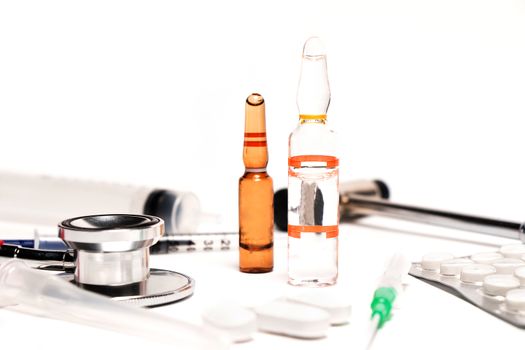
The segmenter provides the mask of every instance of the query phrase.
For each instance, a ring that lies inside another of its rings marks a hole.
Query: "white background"
[[[287,137],[297,122],[295,99],[302,45],[310,35],[318,35],[326,42],[332,97],[328,118],[340,137],[341,181],[360,178],[381,178],[390,185],[393,200],[515,220],[524,219],[523,119],[525,115],[525,0],[363,1],[199,1],[0,1],[0,169],[166,187],[197,192],[206,211],[222,214],[225,227],[236,226],[237,180],[243,173],[242,146],[245,99],[251,92],[260,92],[266,100],[270,156],[269,172],[277,189],[286,185]]]
[[[196,190],[208,210],[216,212],[236,203],[237,178],[243,173],[242,154],[244,100],[249,93],[259,91],[266,98],[270,156],[269,171],[278,187],[286,186],[287,136],[297,123],[295,97],[303,42],[311,35],[322,36],[327,48],[332,97],[329,119],[341,138],[341,180],[380,177],[390,185],[395,200],[514,219],[523,218],[523,119],[525,115],[525,0],[469,1],[404,1],[119,1],[1,1],[0,12],[0,167],[6,169]]]

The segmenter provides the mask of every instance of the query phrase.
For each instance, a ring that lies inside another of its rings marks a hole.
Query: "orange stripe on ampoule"
[[[244,146],[247,147],[266,147],[267,145],[267,141],[244,141]]]
[[[244,137],[266,137],[266,132],[245,132]]]
[[[334,238],[338,236],[339,230],[338,225],[326,226],[314,225],[310,226],[294,225],[288,225],[288,235],[295,238],[301,238],[301,233],[305,232],[310,233],[315,233],[326,232],[326,238]]]
[[[292,167],[299,167],[303,166],[303,163],[310,162],[317,162],[326,163],[326,167],[331,168],[335,167],[339,165],[339,159],[333,156],[315,155],[302,155],[300,156],[296,156],[290,157],[288,161],[288,165]]]

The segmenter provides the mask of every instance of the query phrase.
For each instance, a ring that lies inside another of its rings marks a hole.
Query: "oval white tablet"
[[[460,274],[463,267],[470,264],[473,264],[473,261],[469,259],[465,258],[457,258],[455,259],[447,260],[442,262],[440,266],[440,272],[442,275],[449,276],[455,276]]]
[[[515,269],[522,266],[525,266],[525,262],[524,261],[520,259],[510,258],[503,258],[495,261],[490,264],[496,268],[498,274],[513,274]]]
[[[523,254],[524,256],[525,252],[525,244],[513,244],[511,245],[507,245],[500,247],[499,253],[500,252],[504,257],[511,258],[516,258],[520,259]]]
[[[496,273],[496,268],[490,265],[480,264],[469,264],[471,265],[464,266],[461,271],[460,276],[461,281],[468,283],[473,283],[482,282],[485,276]]]
[[[504,296],[509,290],[517,288],[520,286],[520,281],[515,277],[511,275],[492,274],[485,277],[483,281],[483,290],[486,294],[494,296]]]
[[[514,270],[514,276],[519,280],[522,287],[525,287],[525,266],[521,266],[523,267],[519,267]]]
[[[267,332],[308,339],[324,337],[329,326],[330,315],[325,311],[319,308],[314,307],[291,302],[278,300],[262,306],[258,307],[254,310],[257,315],[257,322],[259,330]]]
[[[348,301],[348,297],[338,294],[331,293],[323,291],[317,291],[319,292],[305,293],[286,297],[287,301],[303,304],[320,308],[324,310],[330,314],[330,324],[337,325],[347,323],[351,314],[351,305]]]
[[[202,318],[205,324],[226,334],[234,342],[244,342],[252,339],[252,335],[257,329],[256,314],[252,311],[243,307],[235,305],[222,305],[206,309],[202,314]]]
[[[516,311],[525,311],[525,289],[515,289],[508,291],[505,296],[506,297],[505,302],[506,306],[509,310]]]
[[[452,254],[448,253],[431,253],[424,255],[422,259],[421,264],[422,269],[427,270],[439,270],[440,266],[440,264],[444,261],[453,259],[454,257]]]
[[[503,258],[503,255],[497,252],[484,252],[480,253],[474,254],[469,258],[476,263],[481,264],[490,264],[496,260]]]

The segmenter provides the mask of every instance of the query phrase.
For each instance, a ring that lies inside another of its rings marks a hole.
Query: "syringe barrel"
[[[148,214],[160,217],[165,221],[167,233],[184,232],[188,233],[195,232],[198,223],[200,212],[199,202],[196,196],[192,193],[104,182],[72,179],[46,176],[39,176],[0,172],[0,220],[15,223],[21,223],[39,226],[55,226],[60,222],[68,218],[87,215],[107,213]]]
[[[3,305],[21,304],[31,306],[47,316],[72,322],[147,338],[152,340],[170,344],[173,348],[194,350],[225,349],[229,346],[220,335],[204,328],[160,315],[147,310],[128,305],[124,305],[103,296],[81,289],[59,277],[29,268],[25,263],[14,259],[0,266],[0,300]]]

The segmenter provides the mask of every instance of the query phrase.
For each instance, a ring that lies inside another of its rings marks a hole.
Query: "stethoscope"
[[[164,233],[164,221],[158,217],[147,215],[123,214],[105,214],[78,217],[65,220],[59,224],[59,236],[76,252],[74,265],[76,266],[73,273],[64,273],[60,276],[82,288],[89,290],[123,301],[141,306],[157,306],[174,302],[192,296],[194,288],[194,280],[186,275],[169,270],[155,269],[149,267],[149,247],[156,243]]]
[[[377,180],[361,180],[341,184],[339,205],[341,222],[350,222],[365,216],[375,215],[409,221],[479,233],[487,235],[520,240],[525,244],[525,223],[516,222],[471,215],[396,203],[389,200],[389,189],[384,182]],[[287,217],[286,213],[287,189],[281,189],[274,194],[274,214],[276,226],[284,232],[287,228]]]

